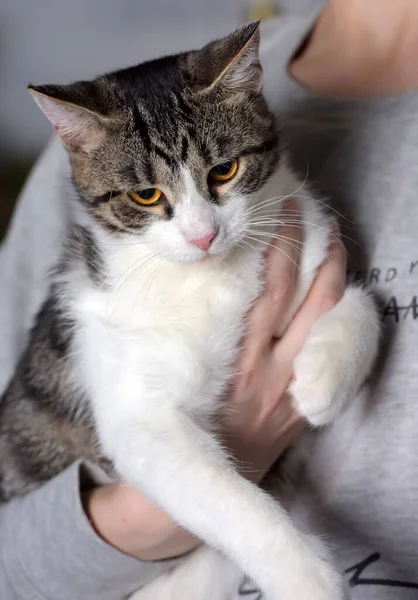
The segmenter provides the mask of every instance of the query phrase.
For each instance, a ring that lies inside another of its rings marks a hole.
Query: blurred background
[[[124,67],[161,55],[201,46],[210,40],[228,33],[244,22],[260,17],[267,18],[283,13],[291,6],[293,11],[303,11],[313,0],[208,0],[0,0],[0,239],[3,234],[17,195],[35,159],[52,134],[51,127],[26,91],[27,84],[66,83],[79,79],[91,78],[103,72]]]

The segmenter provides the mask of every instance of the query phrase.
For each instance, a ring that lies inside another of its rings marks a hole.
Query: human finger
[[[347,259],[346,252],[341,240],[338,224],[334,221],[330,233],[330,243],[327,258],[320,267],[316,277],[306,299],[298,311],[281,340],[276,343],[275,352],[276,357],[285,354],[287,359],[293,361],[302,348],[312,326],[319,317],[333,308],[343,296],[346,282],[346,265]]]
[[[268,254],[266,264],[266,282],[264,291],[255,303],[249,314],[247,330],[243,343],[244,353],[241,368],[251,368],[264,349],[269,346],[274,333],[275,324],[279,321],[282,314],[286,311],[290,301],[293,296],[296,280],[302,236],[302,232],[299,222],[299,212],[296,201],[292,198],[288,200],[283,208],[283,217],[288,219],[289,223],[283,223],[278,229],[271,242],[272,247]]]

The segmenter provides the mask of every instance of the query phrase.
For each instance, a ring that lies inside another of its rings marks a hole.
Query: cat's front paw
[[[269,568],[268,575],[274,574],[274,579],[269,581],[270,587],[263,587],[267,600],[348,600],[350,596],[350,588],[348,583],[340,572],[333,564],[329,550],[320,538],[313,536],[308,536],[301,533],[298,546],[293,546],[294,554],[291,550],[293,545],[288,545],[288,553],[285,559],[281,551],[280,567],[275,569]]]
[[[297,580],[289,580],[286,586],[282,585],[271,592],[266,591],[266,600],[349,600],[350,596],[349,587],[342,577],[332,572],[330,579],[325,578],[318,573],[312,574],[299,574]]]
[[[289,596],[285,596],[281,595],[276,597],[275,600],[300,600],[350,600],[350,595],[348,587],[343,584],[339,585],[321,585],[319,586],[308,580],[306,580],[300,587],[300,588],[296,593],[292,592]]]
[[[355,391],[350,384],[350,377],[345,377],[341,372],[341,360],[332,342],[316,342],[312,340],[307,343],[295,360],[294,369],[294,378],[289,387],[289,391],[293,398],[293,404],[296,411],[314,426],[321,426],[332,422],[341,409],[350,394],[354,395]]]
[[[345,292],[343,297],[335,307],[321,316],[313,326],[307,341],[295,361],[294,367],[295,377],[288,389],[294,400],[294,408],[313,425],[320,426],[332,422],[348,402],[356,398],[358,390],[370,372],[376,356],[379,342],[380,320],[372,297],[361,288],[350,286]]]

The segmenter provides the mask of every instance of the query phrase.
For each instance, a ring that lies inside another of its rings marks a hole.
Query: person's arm
[[[290,75],[306,88],[322,95],[354,97],[396,94],[418,88],[418,70],[415,65],[418,52],[418,2],[412,0],[328,0],[308,37],[289,67]]]
[[[99,470],[79,464],[73,466],[42,487],[25,496],[0,505],[0,599],[5,600],[95,600],[124,600],[133,591],[138,589],[173,564],[174,561],[142,562],[130,557],[104,541],[97,535],[84,510],[81,500],[83,491],[106,482]]]

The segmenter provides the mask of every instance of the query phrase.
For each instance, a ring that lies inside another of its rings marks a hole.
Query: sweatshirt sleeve
[[[134,591],[145,585],[162,572],[172,567],[180,559],[157,562],[142,562],[125,555],[107,544],[96,534],[84,512],[81,501],[81,491],[86,488],[104,483],[106,479],[99,470],[81,463],[75,464],[42,487],[27,495],[0,506],[0,599],[5,600],[95,600],[125,600]]]

